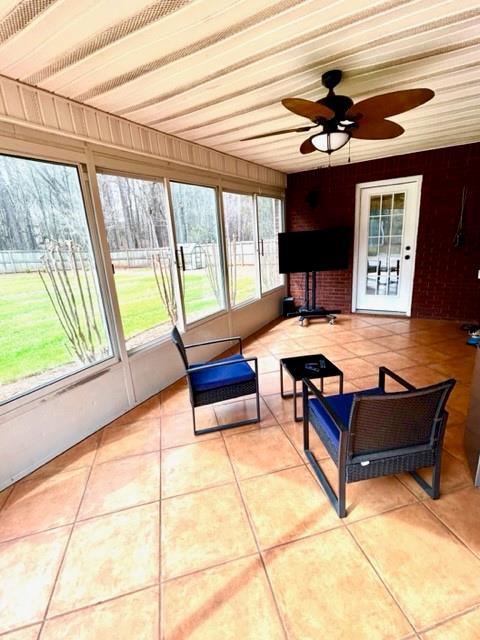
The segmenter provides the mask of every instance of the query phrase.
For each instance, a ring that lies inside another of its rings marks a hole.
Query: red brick
[[[480,282],[477,278],[477,271],[480,267],[480,184],[478,180],[478,168],[480,164],[480,143],[466,145],[293,174],[288,175],[286,203],[287,229],[292,231],[324,228],[340,225],[354,227],[355,189],[357,183],[423,174],[412,311],[413,316],[434,317],[478,321],[480,317]],[[346,271],[326,272],[317,275],[317,302],[347,311],[351,310],[352,268]],[[459,217],[462,189],[465,184],[468,190],[465,218],[465,245],[458,249],[452,245]],[[303,300],[303,278],[299,273],[289,277],[291,293],[299,303]],[[318,205],[312,209],[305,199],[311,190],[318,191]],[[352,247],[350,263],[354,260]]]

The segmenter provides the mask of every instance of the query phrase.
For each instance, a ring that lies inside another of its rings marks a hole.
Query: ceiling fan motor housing
[[[317,101],[317,102],[326,106],[332,110],[335,114],[334,120],[339,121],[344,119],[346,112],[353,104],[353,100],[347,96],[339,95],[334,94],[332,89],[327,96]]]
[[[323,86],[330,90],[339,84],[342,79],[342,75],[343,75],[341,70],[330,70],[323,73],[321,78]]]
[[[322,83],[328,90],[328,95],[316,102],[322,104],[330,109],[335,113],[335,117],[331,119],[337,123],[345,118],[346,111],[353,105],[353,100],[346,96],[340,95],[336,95],[333,88],[338,85],[342,79],[342,71],[338,70],[330,70],[322,74]]]

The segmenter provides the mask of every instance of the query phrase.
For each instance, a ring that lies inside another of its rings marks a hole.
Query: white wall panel
[[[76,137],[83,140],[110,145],[120,149],[136,152],[215,172],[235,176],[239,175],[245,178],[271,186],[282,188],[286,185],[285,174],[241,159],[232,162],[230,157],[222,153],[123,119],[58,96],[53,96],[40,89],[30,87],[5,77],[0,77],[0,90],[4,99],[0,101],[0,119],[38,129]],[[128,126],[129,134],[125,134]]]
[[[232,334],[235,335],[247,336],[256,331],[272,320],[280,315],[281,300],[285,293],[283,290],[277,289],[259,300],[233,310],[231,314],[232,326]]]
[[[33,403],[24,410],[5,415],[0,422],[0,490],[38,467],[96,431],[101,427],[126,412],[129,408],[126,393],[123,364],[116,364],[93,377],[84,380]]]

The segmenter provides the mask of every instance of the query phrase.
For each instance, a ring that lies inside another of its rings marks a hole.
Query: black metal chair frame
[[[456,380],[450,379],[433,387],[445,386],[445,392],[437,408],[429,442],[422,445],[405,446],[361,455],[353,455],[349,446],[351,432],[347,426],[312,381],[305,378],[303,382],[303,409],[304,415],[303,428],[304,450],[315,474],[339,517],[343,518],[347,515],[345,502],[346,498],[346,484],[352,482],[405,472],[409,473],[420,486],[432,499],[440,498],[440,479],[443,441],[448,414],[444,407]],[[338,476],[338,496],[334,491],[314,454],[310,449],[309,436],[309,410],[308,399],[309,393],[313,394],[330,417],[339,431],[339,440],[338,451],[332,446],[327,437],[323,438],[312,422],[312,426],[337,466]],[[399,392],[396,396],[401,394],[407,396],[408,392],[417,391],[420,393],[430,387],[419,389],[386,367],[379,367],[379,387],[385,391],[385,376],[387,375],[406,388],[407,392]],[[432,467],[432,483],[428,484],[416,471],[423,467]],[[385,396],[377,396],[377,401],[390,397],[392,393]]]
[[[239,354],[243,356],[243,348],[241,336],[237,336],[217,339],[185,345],[177,328],[172,329],[172,340],[179,351],[186,370],[192,414],[194,435],[200,435],[256,423],[261,420],[258,378],[258,357],[243,358],[243,362],[253,362],[255,379],[204,391],[195,391],[191,379],[191,374],[217,367],[227,366],[233,364],[238,364],[238,360],[224,360],[220,362],[213,361],[207,364],[191,366],[188,361],[187,350],[193,348],[229,342],[238,342]],[[251,394],[255,394],[256,400],[256,417],[198,430],[196,426],[195,408]]]

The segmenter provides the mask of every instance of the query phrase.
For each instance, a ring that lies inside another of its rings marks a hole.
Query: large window
[[[279,274],[278,247],[278,233],[283,230],[282,201],[276,198],[262,196],[258,196],[257,201],[259,240],[261,279],[262,292],[265,292],[280,286],[284,284],[283,276]]]
[[[165,189],[161,182],[107,174],[98,174],[98,179],[108,241],[114,269],[114,276],[127,350],[152,341],[168,333],[177,316],[173,282],[171,252],[169,246],[167,209]]]
[[[112,352],[105,321],[77,167],[0,155],[0,403],[96,363],[110,356]]]
[[[182,280],[183,302],[187,324],[195,321],[225,308],[223,282],[220,255],[216,189],[208,187],[172,182],[171,192],[177,247],[177,256]]]
[[[255,245],[253,196],[224,192],[223,197],[224,222],[227,251],[230,299],[231,306],[236,306],[257,297],[258,293],[257,276],[258,272],[257,265],[257,253]]]

